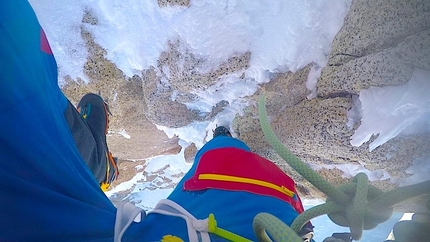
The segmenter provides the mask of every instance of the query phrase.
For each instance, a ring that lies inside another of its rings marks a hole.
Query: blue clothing
[[[37,20],[34,12],[27,1],[23,0],[12,1],[2,0],[0,10],[0,112],[3,116],[0,120],[0,241],[112,241],[116,209],[102,191],[91,172],[85,164],[77,149],[63,114],[68,104],[67,100],[59,88],[57,82],[57,67],[54,57],[51,53],[43,31]]]
[[[7,1],[1,0],[0,15],[0,98],[0,112],[4,115],[0,120],[0,195],[0,241],[112,241],[113,237],[116,209],[101,190],[98,183],[82,158],[76,146],[64,115],[68,102],[57,84],[57,66],[44,34],[30,5],[24,0]],[[212,189],[195,192],[183,191],[182,186],[184,181],[192,175],[201,157],[206,151],[226,147],[233,147],[250,150],[244,143],[233,138],[220,136],[207,143],[198,153],[193,166],[169,197],[200,219],[208,218],[209,213],[214,213],[220,227],[256,241],[252,231],[252,219],[258,212],[269,212],[289,224],[297,215],[296,211],[288,204],[276,198],[243,192]],[[169,234],[177,236],[187,241],[186,224],[183,219],[156,214],[150,214],[140,223],[133,223],[124,235],[123,241],[159,241],[165,235]],[[212,235],[213,240],[221,240],[216,236]]]
[[[209,189],[202,191],[186,191],[182,190],[184,181],[188,180],[194,173],[202,155],[209,150],[216,150],[222,148],[232,147],[250,151],[247,145],[239,140],[225,136],[218,136],[207,143],[201,148],[197,154],[191,169],[178,184],[168,198],[180,205],[192,214],[198,219],[206,219],[210,213],[214,214],[219,227],[249,239],[256,241],[256,238],[253,232],[252,225],[253,218],[260,212],[266,212],[274,215],[286,223],[290,225],[295,217],[298,215],[291,205],[277,198],[253,194],[248,192],[234,191],[229,191],[214,189]],[[163,215],[150,213],[142,223],[134,224],[126,231],[125,238],[132,239],[129,241],[136,241],[142,238],[146,241],[151,241],[160,240],[163,235],[175,235],[187,242],[187,234],[184,219]],[[215,235],[210,234],[212,241],[226,241]]]

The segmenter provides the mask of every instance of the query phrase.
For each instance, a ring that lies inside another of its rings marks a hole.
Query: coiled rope
[[[260,124],[267,141],[280,156],[294,169],[314,186],[328,196],[326,203],[319,205],[307,210],[299,215],[293,222],[290,229],[286,224],[280,225],[283,222],[271,215],[262,213],[257,215],[254,219],[253,225],[255,233],[259,241],[271,241],[266,233],[269,233],[275,241],[296,242],[303,241],[297,234],[306,223],[312,219],[321,215],[327,214],[332,221],[340,226],[349,227],[351,232],[351,237],[355,240],[360,240],[362,235],[363,229],[367,230],[375,228],[378,224],[386,221],[391,217],[393,210],[393,205],[413,197],[430,192],[430,181],[426,181],[421,183],[395,189],[386,193],[370,184],[369,184],[367,175],[363,173],[359,173],[348,183],[336,187],[329,183],[302,161],[288,150],[279,140],[271,128],[267,117],[267,113],[265,105],[265,95],[260,95],[258,110],[259,114]],[[284,235],[277,231],[279,228],[293,234]]]

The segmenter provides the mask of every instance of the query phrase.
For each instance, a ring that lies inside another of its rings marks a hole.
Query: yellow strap
[[[214,214],[210,213],[208,219],[208,226],[209,232],[217,235],[225,239],[236,242],[252,242],[252,240],[247,239],[243,237],[228,231],[217,227],[217,223],[215,219]]]
[[[198,178],[198,179],[203,180],[211,180],[224,181],[235,182],[251,184],[273,189],[282,193],[290,197],[294,197],[294,192],[290,190],[284,186],[279,186],[268,182],[255,179],[226,175],[214,174],[200,174]]]
[[[184,242],[183,240],[176,236],[170,235],[165,235],[161,240],[161,242]]]
[[[103,192],[107,191],[110,185],[108,183],[104,182],[103,181],[100,185],[100,187]]]
[[[106,170],[106,181],[101,183],[100,186],[101,190],[104,192],[106,192],[110,186],[109,182],[109,178],[110,168],[108,157],[106,160],[107,169]]]

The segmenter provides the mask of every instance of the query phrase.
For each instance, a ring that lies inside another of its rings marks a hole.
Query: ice
[[[380,134],[374,141],[369,144],[369,152],[403,132],[408,135],[426,132],[430,132],[430,71],[418,69],[414,71],[411,79],[407,84],[399,86],[373,87],[361,91],[359,99],[361,100],[363,114],[361,120],[361,124],[354,134],[351,138],[351,144],[354,146],[359,146],[368,141],[374,135]]]
[[[169,128],[164,126],[158,125],[157,126],[158,129],[164,131],[169,138],[174,138],[172,137],[176,136],[180,137],[181,141],[189,144],[194,143],[198,149],[202,147],[204,144],[204,140],[206,136],[207,132],[206,130],[210,122],[206,121],[202,122],[195,121],[190,124],[186,126],[178,128]]]
[[[198,90],[191,92],[199,97],[198,101],[187,103],[186,104],[189,109],[198,110],[204,112],[211,112],[213,107],[221,101],[224,101],[230,104],[240,100],[240,98],[252,95],[254,93],[258,90],[258,86],[256,82],[248,79],[242,79],[234,75],[228,75],[223,77],[215,84],[211,86],[205,90]]]
[[[322,67],[315,64],[314,64],[310,70],[310,71],[307,78],[306,84],[305,84],[308,90],[312,91],[311,92],[307,97],[308,99],[312,99],[317,97],[317,87],[316,87],[318,79],[320,76],[323,68]]]
[[[430,153],[429,153],[413,161],[413,165],[407,169],[406,168],[406,173],[410,174],[411,176],[404,178],[399,179],[398,183],[400,186],[404,186],[411,185],[430,180]]]

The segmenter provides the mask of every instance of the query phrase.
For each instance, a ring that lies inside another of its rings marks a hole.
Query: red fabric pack
[[[244,191],[256,194],[275,197],[291,204],[297,212],[302,213],[304,210],[299,197],[296,192],[294,181],[273,163],[271,161],[251,152],[236,148],[221,148],[212,150],[203,154],[197,166],[195,174],[184,183],[184,190],[193,191],[197,191],[211,188],[216,189],[235,191]]]

